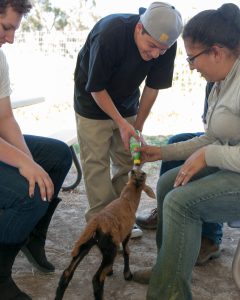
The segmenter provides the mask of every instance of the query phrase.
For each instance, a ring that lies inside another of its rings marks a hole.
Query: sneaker
[[[156,229],[157,227],[157,208],[153,209],[152,209],[149,215],[138,215],[136,218],[136,224],[142,228],[145,229]]]
[[[139,238],[143,236],[143,233],[141,229],[135,224],[134,224],[131,234],[130,238],[132,239],[135,238]]]
[[[207,238],[203,237],[202,238],[201,247],[197,260],[196,265],[198,266],[206,264],[209,260],[217,258],[220,256],[220,246],[216,244],[211,240]]]
[[[149,284],[150,278],[152,272],[152,268],[150,267],[148,267],[148,268],[134,272],[133,275],[133,276],[132,280],[138,283],[143,284]]]

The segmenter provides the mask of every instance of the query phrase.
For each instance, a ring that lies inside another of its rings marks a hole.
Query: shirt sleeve
[[[162,156],[162,160],[168,161],[171,160],[185,160],[192,154],[199,149],[205,146],[218,143],[217,139],[211,136],[205,134],[198,137],[193,137],[195,138],[185,141],[166,145],[161,147]]]
[[[10,96],[11,92],[9,76],[9,70],[7,61],[5,55],[1,49],[0,50],[0,100],[8,96]]]
[[[207,165],[213,167],[217,167],[221,169],[224,169],[240,173],[240,145],[233,146],[225,145],[208,145],[210,146],[206,147],[205,157]]]
[[[166,145],[161,147],[162,155],[162,160],[168,161],[169,160],[185,160],[192,154],[197,150],[205,146],[205,158],[207,166],[212,167],[218,167],[218,168],[240,173],[240,144],[234,146],[226,145],[222,145],[218,140],[213,137],[209,136],[205,134],[199,137],[196,137],[190,140],[182,142]]]

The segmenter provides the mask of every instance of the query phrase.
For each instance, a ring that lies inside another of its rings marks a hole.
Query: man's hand
[[[185,162],[180,169],[180,170],[176,178],[174,185],[174,187],[178,187],[178,186],[187,184],[192,177],[201,170],[206,167],[205,154],[205,147],[202,147],[202,148],[193,153]]]
[[[120,133],[124,146],[124,147],[126,150],[126,151],[130,152],[129,145],[130,138],[133,136],[134,137],[138,140],[142,140],[141,139],[137,134],[134,127],[124,119],[122,119],[122,121],[120,125],[119,124],[119,129]]]
[[[52,181],[50,177],[46,171],[39,165],[32,160],[29,159],[26,164],[26,160],[24,163],[19,169],[20,174],[24,177],[26,178],[29,183],[29,196],[32,198],[34,195],[35,184],[38,184],[40,191],[41,197],[44,201],[49,200],[47,201],[51,201],[52,198],[54,193],[54,186]]]

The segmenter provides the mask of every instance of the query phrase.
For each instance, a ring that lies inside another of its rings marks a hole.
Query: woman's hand
[[[137,152],[138,150],[141,154],[141,162],[143,163],[147,162],[151,162],[163,159],[161,157],[161,148],[156,146],[151,146],[147,145],[136,149]]]
[[[185,162],[180,169],[180,170],[176,178],[174,185],[174,187],[177,187],[181,185],[184,185],[189,182],[190,179],[197,173],[201,170],[206,167],[205,154],[205,147],[203,147],[192,154]]]
[[[52,181],[50,177],[46,171],[39,165],[35,162],[33,160],[29,159],[26,163],[26,160],[23,165],[19,167],[19,171],[22,176],[26,178],[29,183],[29,196],[32,198],[34,195],[35,184],[38,184],[40,191],[41,197],[44,201],[49,200],[47,201],[51,201],[52,198],[54,193],[54,186]]]

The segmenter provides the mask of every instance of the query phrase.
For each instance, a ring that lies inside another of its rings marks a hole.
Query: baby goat
[[[56,293],[55,300],[59,300],[63,298],[64,293],[78,265],[94,245],[97,245],[102,254],[102,261],[98,270],[92,280],[95,300],[102,300],[103,296],[104,280],[107,275],[112,275],[113,271],[112,272],[113,263],[117,253],[117,248],[121,242],[123,247],[124,267],[124,276],[125,280],[132,280],[132,275],[129,266],[129,252],[128,243],[133,225],[135,221],[135,214],[139,204],[142,190],[144,190],[150,197],[155,198],[155,195],[151,188],[145,184],[147,174],[140,170],[131,170],[129,174],[129,179],[127,184],[123,189],[119,198],[114,200],[98,213],[90,219],[75,246],[72,252],[72,260],[69,266],[64,271],[60,279]]]

